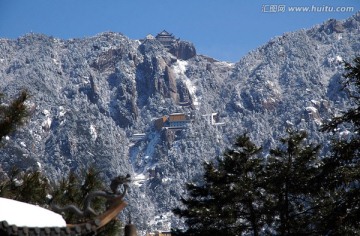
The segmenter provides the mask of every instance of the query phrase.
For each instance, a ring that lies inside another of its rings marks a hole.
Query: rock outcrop
[[[195,47],[192,43],[185,41],[178,41],[174,42],[169,50],[169,52],[175,56],[179,59],[183,60],[187,60],[192,58],[196,56],[196,51]]]

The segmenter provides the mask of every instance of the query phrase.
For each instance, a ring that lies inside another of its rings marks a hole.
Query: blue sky
[[[346,19],[360,10],[360,0],[257,0],[0,0],[0,38],[16,38],[30,32],[41,33],[64,39],[92,36],[105,31],[120,32],[132,39],[144,38],[149,33],[155,35],[164,29],[183,39],[194,43],[198,52],[221,60],[236,62],[243,56],[250,51],[265,43],[272,38],[287,32],[310,27],[331,18]],[[318,7],[312,12],[291,12],[290,7]],[[347,12],[337,12],[337,7],[354,7]]]

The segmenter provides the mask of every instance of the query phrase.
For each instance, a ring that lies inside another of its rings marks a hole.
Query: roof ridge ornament
[[[51,207],[54,211],[60,213],[65,211],[69,211],[74,213],[78,215],[79,216],[97,216],[98,214],[92,209],[91,204],[91,203],[95,197],[100,197],[105,198],[109,201],[107,202],[111,202],[115,199],[122,200],[127,192],[127,191],[129,187],[128,183],[130,182],[130,175],[128,174],[125,176],[118,176],[111,181],[110,188],[112,192],[104,191],[94,191],[89,193],[85,198],[84,202],[83,209],[81,210],[76,206],[72,204],[62,207],[57,206],[59,205],[52,204]],[[120,192],[119,187],[123,185],[123,190],[124,191]]]

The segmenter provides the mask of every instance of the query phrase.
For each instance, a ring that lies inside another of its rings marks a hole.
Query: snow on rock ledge
[[[315,107],[310,106],[305,108],[308,113],[308,115],[317,123],[315,124],[322,125],[322,123],[320,115],[318,111]]]
[[[37,206],[5,198],[0,198],[0,221],[6,221],[10,225],[15,225],[19,227],[66,227],[66,223],[62,216],[58,214],[44,208]]]

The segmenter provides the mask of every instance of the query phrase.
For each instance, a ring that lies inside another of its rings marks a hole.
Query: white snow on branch
[[[343,61],[343,58],[340,56],[336,56],[336,61],[341,62]]]
[[[316,124],[321,125],[322,123],[321,118],[318,111],[315,107],[309,106],[305,108],[309,115],[313,118],[316,123]]]

